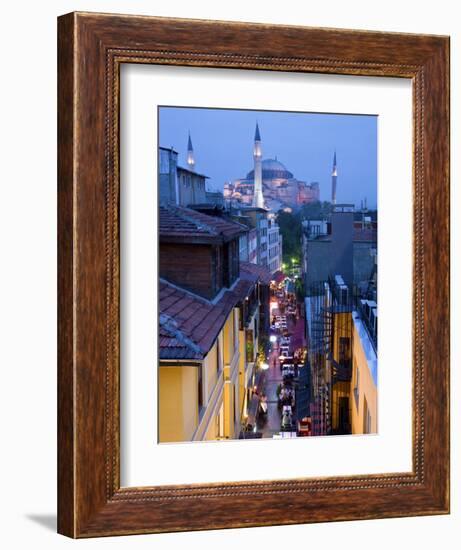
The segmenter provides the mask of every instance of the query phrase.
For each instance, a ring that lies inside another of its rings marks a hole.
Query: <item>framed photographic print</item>
[[[85,537],[449,513],[449,41],[447,37],[84,13],[74,13],[59,17],[58,188],[59,251],[58,456],[58,530],[69,537]]]

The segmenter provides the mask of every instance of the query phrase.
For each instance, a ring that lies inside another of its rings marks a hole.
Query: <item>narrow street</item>
[[[263,391],[267,399],[267,415],[260,415],[257,424],[257,431],[262,434],[262,438],[271,438],[283,432],[296,432],[297,428],[294,398],[298,368],[294,365],[293,370],[294,375],[290,378],[284,378],[282,368],[282,362],[296,365],[297,361],[293,356],[305,349],[304,320],[299,314],[298,308],[293,306],[293,298],[289,310],[287,294],[285,290],[278,295],[278,306],[277,311],[281,315],[274,315],[270,330],[271,346],[267,361],[269,368],[266,373]],[[279,395],[282,388],[287,390],[294,397],[291,409],[293,424],[291,429],[282,430],[282,406],[279,402]]]
[[[278,402],[277,389],[278,385],[282,383],[282,377],[280,369],[280,362],[278,358],[279,353],[278,348],[274,346],[269,358],[269,369],[266,374],[265,394],[266,394],[268,402],[268,409],[267,418],[258,429],[262,434],[262,438],[271,438],[274,434],[278,434],[280,432],[281,424],[281,413],[278,407]]]

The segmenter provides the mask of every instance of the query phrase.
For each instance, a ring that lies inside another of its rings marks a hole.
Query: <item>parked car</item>
[[[309,415],[309,417],[305,417],[298,421],[298,435],[302,437],[305,436],[312,436],[312,419]]]
[[[295,368],[293,364],[286,365],[285,363],[282,368],[282,374],[283,380],[290,379],[290,380],[294,378],[295,374]]]

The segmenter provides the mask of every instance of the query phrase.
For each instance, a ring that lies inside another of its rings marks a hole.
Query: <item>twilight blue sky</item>
[[[263,158],[277,158],[297,179],[308,182],[319,181],[321,200],[331,200],[331,173],[333,154],[336,148],[338,173],[337,202],[352,202],[359,208],[361,199],[367,196],[368,208],[376,208],[377,186],[377,117],[364,115],[346,115],[265,111],[247,111],[228,109],[213,109],[178,107],[159,107],[159,142],[161,146],[174,148],[179,154],[179,164],[186,167],[187,137],[190,130],[196,161],[196,171],[210,177],[208,188],[222,190],[224,182],[244,177],[253,167],[252,150],[256,120],[259,124],[262,143]]]

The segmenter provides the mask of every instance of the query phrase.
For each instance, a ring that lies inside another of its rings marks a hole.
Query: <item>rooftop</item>
[[[159,207],[159,233],[161,241],[166,242],[185,242],[189,240],[198,241],[204,243],[220,243],[229,241],[248,231],[248,227],[221,217],[207,215],[188,208],[170,205],[164,205]]]
[[[159,146],[159,150],[169,151],[174,153],[177,154],[179,153],[172,147],[167,147]]]
[[[359,228],[353,227],[353,242],[377,242],[377,229],[373,228]],[[316,241],[331,242],[332,238],[331,233],[314,234],[309,237],[309,241]]]
[[[238,280],[231,290],[226,290],[216,299],[212,301],[206,300],[163,279],[159,280],[159,359],[168,360],[186,359],[191,360],[202,360],[207,354],[213,345],[232,309],[246,297],[254,287],[255,281],[248,280],[243,278]]]
[[[209,176],[203,175],[205,174],[198,173],[195,171],[188,168],[182,167],[184,166],[177,165],[177,170],[189,173],[195,176],[201,177],[206,179],[210,179]]]
[[[375,386],[377,386],[378,366],[377,356],[374,344],[367,330],[364,322],[358,313],[354,311],[352,315],[354,326],[360,339],[360,343],[364,353],[367,364]]]
[[[248,262],[240,262],[240,274],[241,278],[248,278],[253,277],[258,280],[264,284],[268,285],[273,280],[273,276],[269,269],[263,266]]]

